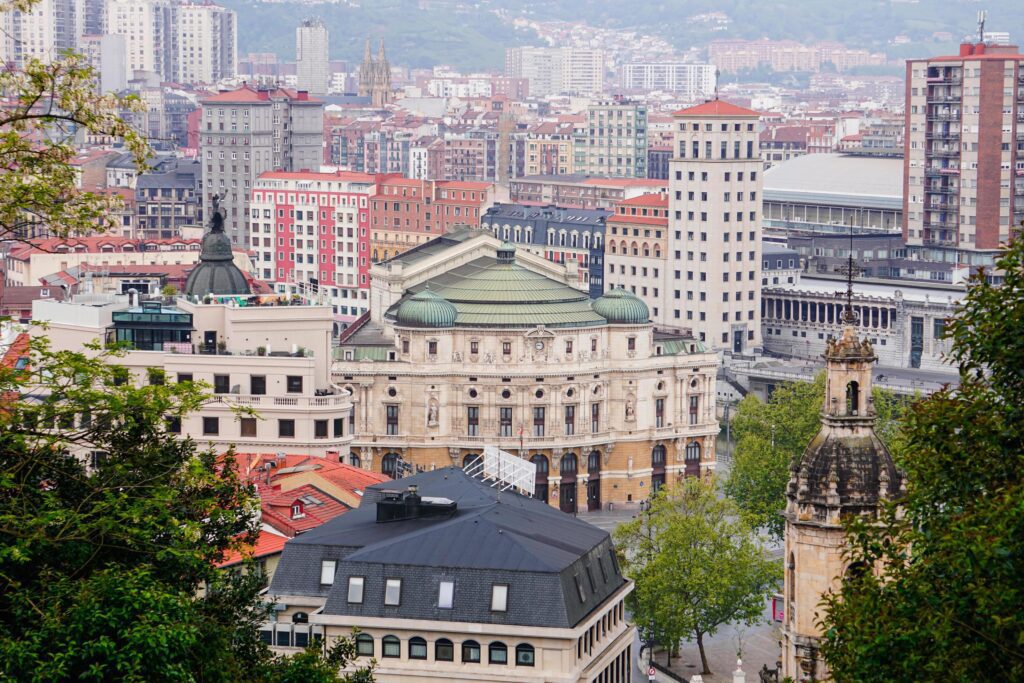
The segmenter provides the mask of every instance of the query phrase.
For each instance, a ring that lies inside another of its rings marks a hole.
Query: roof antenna
[[[980,10],[977,15],[978,19],[978,36],[979,44],[984,44],[984,31],[985,23],[987,16],[987,10]]]
[[[842,317],[843,324],[854,325],[857,321],[857,316],[854,311],[852,304],[853,292],[853,280],[857,269],[854,264],[853,249],[853,241],[854,227],[852,221],[850,222],[849,243],[849,252],[847,264],[838,269],[840,273],[845,274],[847,278],[846,300]]]

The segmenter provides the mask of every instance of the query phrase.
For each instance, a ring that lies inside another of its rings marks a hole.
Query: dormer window
[[[503,612],[507,611],[507,604],[508,586],[503,584],[494,584],[492,587],[491,611],[496,612]]]
[[[300,519],[305,517],[304,510],[304,506],[301,500],[296,500],[291,507],[291,519]]]

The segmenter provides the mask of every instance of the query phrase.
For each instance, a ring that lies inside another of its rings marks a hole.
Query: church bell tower
[[[900,497],[904,482],[887,449],[874,433],[875,412],[871,395],[872,370],[877,358],[869,342],[858,337],[852,303],[852,262],[841,336],[828,342],[824,356],[826,368],[826,388],[821,414],[821,428],[801,456],[792,462],[787,492],[784,543],[785,577],[784,581],[783,674],[798,682],[831,680],[819,653],[819,603],[826,592],[838,590],[844,576],[860,568],[848,566],[844,554],[847,543],[841,520],[852,515],[875,518],[883,501]]]

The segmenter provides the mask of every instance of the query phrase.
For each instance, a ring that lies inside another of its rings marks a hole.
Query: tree
[[[165,297],[169,298],[173,297],[177,295],[179,291],[175,285],[171,284],[165,284],[161,289],[161,294]]]
[[[982,271],[973,278],[955,316],[945,328],[951,343],[950,359],[959,366],[959,387],[942,389],[916,404],[905,418],[906,445],[897,463],[906,472],[906,497],[884,509],[878,521],[850,520],[850,561],[879,568],[843,583],[838,593],[825,597],[823,657],[838,680],[880,681],[885,680],[1024,680],[1024,498],[1024,241],[1016,239],[997,262],[996,269],[1005,276],[1002,286],[991,285]]]
[[[0,70],[0,92],[4,97],[4,106],[0,111],[0,222],[0,239],[27,238],[34,228],[42,227],[57,237],[114,228],[114,211],[121,206],[120,198],[81,190],[76,187],[78,172],[71,162],[78,152],[72,143],[76,135],[87,134],[121,140],[125,150],[133,154],[138,165],[143,166],[149,152],[144,138],[120,117],[122,111],[138,108],[138,98],[96,94],[93,71],[82,56],[67,52],[47,64],[31,58],[19,69],[11,68]],[[0,14],[18,11],[30,12],[36,0],[1,0]]]
[[[824,373],[818,373],[813,382],[794,382],[776,388],[767,402],[763,402],[754,395],[749,395],[740,402],[732,426],[737,441],[729,476],[722,482],[725,493],[736,502],[750,526],[765,530],[771,538],[781,541],[784,527],[785,493],[790,474],[789,469],[792,459],[802,453],[821,426],[821,408],[825,390]],[[872,392],[873,404],[877,415],[876,432],[894,454],[900,450],[902,441],[899,431],[899,418],[904,408],[904,401],[891,392],[875,387]]]
[[[753,530],[740,518],[734,503],[716,496],[715,483],[691,478],[656,493],[647,511],[615,531],[625,572],[636,584],[630,597],[632,613],[637,624],[654,624],[654,636],[671,654],[683,637],[696,639],[705,675],[710,673],[704,647],[704,638],[714,634],[720,626],[734,622],[754,623],[762,613],[766,594],[775,590],[781,577],[781,568],[765,555]]]
[[[260,578],[255,570],[236,575],[214,568],[225,552],[251,543],[258,528],[254,490],[238,478],[231,458],[221,458],[165,431],[165,420],[190,413],[208,399],[202,386],[190,383],[164,383],[159,372],[151,373],[148,384],[137,385],[117,361],[119,352],[90,347],[82,352],[53,352],[40,340],[31,342],[23,368],[0,368],[0,650],[0,680],[148,680],[259,681],[294,680],[285,674],[294,670],[314,670],[319,656],[335,675],[312,680],[338,681],[338,666],[351,652],[346,645],[304,653],[297,659],[275,658],[258,638],[257,627],[267,618],[269,607],[260,601]]]

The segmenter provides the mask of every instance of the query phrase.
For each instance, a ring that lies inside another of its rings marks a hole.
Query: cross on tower
[[[853,227],[851,223],[849,238],[849,252],[847,264],[837,268],[837,272],[845,276],[847,280],[847,285],[845,294],[846,302],[842,317],[843,324],[856,324],[858,318],[852,305],[853,291],[853,283],[854,277],[858,274],[860,269],[854,264],[853,247]],[[836,296],[843,296],[843,292],[837,292]]]

